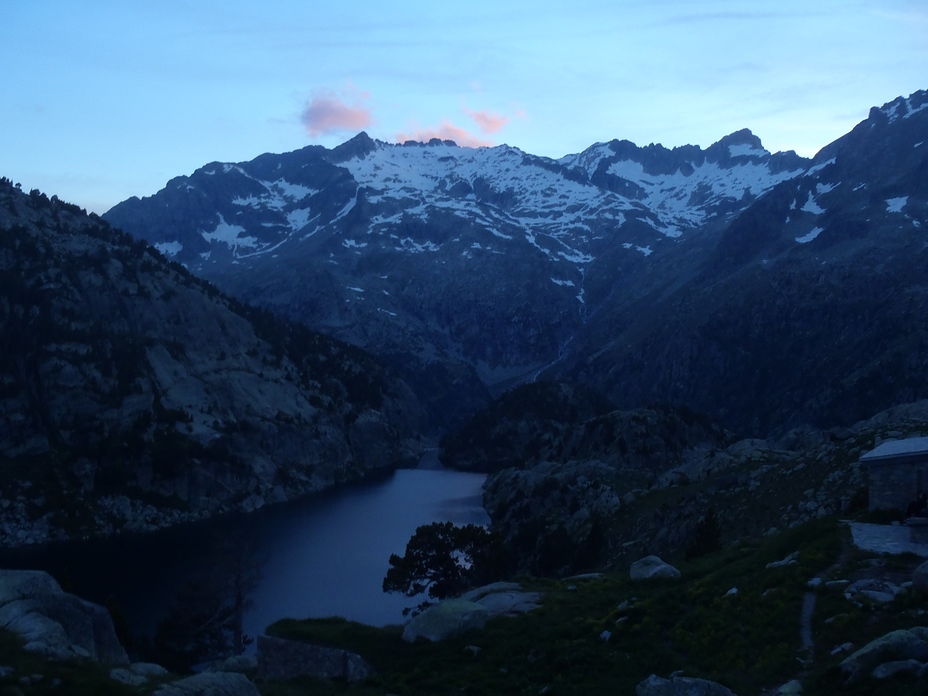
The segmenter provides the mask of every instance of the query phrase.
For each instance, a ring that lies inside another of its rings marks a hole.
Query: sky
[[[928,3],[923,0],[531,0],[448,2],[416,0],[218,0],[0,0],[0,175],[101,214],[127,197],[153,195],[170,179],[212,162],[244,162],[266,152],[285,152],[313,144],[333,147],[363,131],[387,143],[438,137],[473,147],[507,144],[532,154],[558,158],[615,138],[646,144],[707,146],[733,131],[749,127],[771,152],[792,150],[809,157],[866,118],[870,108],[928,87]]]

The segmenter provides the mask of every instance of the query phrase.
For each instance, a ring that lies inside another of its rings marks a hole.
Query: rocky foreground
[[[562,424],[543,438],[522,439],[512,435],[513,451],[525,454],[522,466],[510,466],[488,476],[483,503],[510,553],[517,572],[545,575],[567,575],[592,569],[618,570],[648,553],[681,558],[689,549],[700,526],[711,513],[722,545],[768,536],[816,519],[867,508],[867,480],[858,458],[884,440],[928,434],[928,401],[895,407],[850,427],[826,430],[796,429],[778,438],[737,440],[732,435],[693,423],[688,425],[678,412],[642,409],[629,412],[613,412],[576,423]],[[476,446],[474,457],[484,462],[485,446]]]

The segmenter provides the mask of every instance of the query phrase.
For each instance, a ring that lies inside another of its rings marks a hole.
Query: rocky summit
[[[707,411],[729,428],[761,436],[800,424],[852,423],[896,402],[926,397],[926,364],[910,357],[925,338],[914,313],[923,300],[918,279],[924,252],[921,235],[928,218],[925,188],[927,94],[922,91],[873,110],[866,121],[808,161],[792,152],[771,154],[748,129],[733,133],[707,148],[635,145],[618,139],[554,161],[510,147],[466,149],[448,141],[392,145],[361,135],[331,150],[316,146],[241,163],[214,163],[172,180],[153,197],[126,200],[103,217],[225,290],[368,349],[398,368],[431,409],[432,427],[459,425],[492,395],[541,375],[566,377],[601,388],[623,408],[663,401]]]
[[[252,510],[415,458],[422,411],[408,386],[362,351],[247,307],[94,216],[37,191],[26,195],[4,179],[0,190],[0,544],[14,545],[58,538],[150,529],[235,509]]]

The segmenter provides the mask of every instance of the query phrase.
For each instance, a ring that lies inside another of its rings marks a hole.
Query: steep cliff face
[[[364,352],[233,301],[143,243],[134,241],[98,218],[36,191],[25,195],[3,179],[0,196],[0,542],[14,543],[68,535],[105,533],[124,526],[143,529],[238,508],[251,509],[325,487],[414,457],[422,411],[408,387]]]

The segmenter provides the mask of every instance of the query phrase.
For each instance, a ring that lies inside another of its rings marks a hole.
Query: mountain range
[[[893,404],[928,396],[924,317],[925,226],[928,221],[928,93],[921,91],[871,110],[868,119],[808,160],[791,152],[771,154],[749,130],[735,132],[709,147],[637,146],[627,141],[603,142],[557,160],[531,155],[511,146],[465,149],[447,141],[391,145],[361,134],[333,150],[317,146],[240,163],[212,163],[170,181],[157,195],[121,202],[102,217],[233,295],[372,352],[404,376],[426,406],[431,430],[455,429],[492,397],[515,385],[551,376],[595,386],[621,408],[660,403],[696,408],[743,434],[763,435],[807,423],[820,427],[855,422]]]

